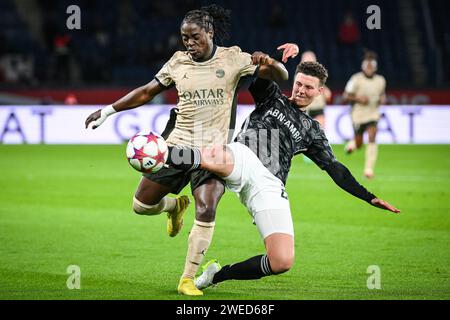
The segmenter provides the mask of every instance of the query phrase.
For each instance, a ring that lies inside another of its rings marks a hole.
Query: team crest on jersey
[[[301,122],[302,120],[302,124],[305,129],[308,130],[312,127],[311,126],[310,122],[306,119],[302,119]]]
[[[216,70],[216,76],[219,78],[223,78],[225,74],[225,73],[223,69],[220,69]]]

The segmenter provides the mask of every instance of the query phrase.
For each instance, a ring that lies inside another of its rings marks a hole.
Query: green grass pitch
[[[334,146],[338,159],[348,166],[358,180],[374,193],[403,210],[399,216],[372,207],[339,189],[323,171],[299,157],[294,160],[287,186],[295,225],[296,259],[294,266],[288,273],[252,281],[229,281],[206,291],[204,297],[194,298],[177,295],[176,288],[184,263],[188,234],[194,218],[193,205],[188,210],[184,228],[176,238],[166,236],[166,216],[137,216],[131,210],[131,200],[140,177],[125,161],[125,146],[12,146],[0,145],[0,299],[262,299],[450,299],[450,149],[448,145],[434,146],[380,145],[376,179],[369,181],[362,178],[364,151],[348,156],[343,154],[342,146]],[[205,260],[217,257],[222,264],[240,261],[264,252],[263,244],[245,209],[234,194],[227,192],[219,206],[214,238]],[[79,265],[81,272],[81,290],[69,290],[66,285],[68,265]],[[381,289],[367,289],[368,269],[371,265],[379,266],[381,273]],[[183,193],[191,195],[188,187]]]

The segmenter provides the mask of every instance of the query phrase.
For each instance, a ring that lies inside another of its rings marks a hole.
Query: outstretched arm
[[[258,77],[268,80],[279,82],[283,81],[288,80],[289,76],[288,72],[282,63],[269,56],[269,55],[262,52],[257,51],[252,54],[252,63],[255,65],[259,65]]]
[[[137,88],[132,91],[114,103],[102,109],[100,109],[89,115],[85,122],[86,128],[91,127],[95,129],[99,126],[105,121],[107,117],[114,113],[130,109],[132,109],[147,103],[153,99],[156,95],[162,92],[165,88],[161,85],[154,79],[149,83],[143,86]]]
[[[289,75],[286,69],[283,64],[286,63],[289,58],[298,56],[299,50],[298,45],[291,43],[287,43],[276,48],[278,49],[277,55],[280,55],[280,57],[272,57],[262,52],[257,51],[252,54],[252,63],[255,65],[259,65],[258,77],[268,80],[279,82],[283,81],[288,80]],[[280,59],[283,62],[279,62]]]
[[[277,50],[282,50],[282,56],[281,61],[284,63],[286,63],[290,57],[294,58],[298,55],[299,51],[299,47],[296,44],[292,43],[287,43],[278,47]]]
[[[395,213],[400,213],[400,210],[394,207],[387,202],[383,200],[378,198],[357,182],[349,170],[341,163],[337,161],[333,161],[324,168],[337,185],[346,191],[354,196],[359,198],[371,204],[372,205],[382,209],[388,210]]]
[[[379,208],[391,211],[398,214],[400,211],[385,201],[378,198],[357,182],[349,170],[335,158],[332,150],[323,130],[320,126],[318,122],[312,122],[311,131],[314,137],[314,138],[311,144],[304,154],[308,157],[323,170],[325,170],[338,186],[354,196],[359,198]]]
[[[288,43],[278,47],[277,51],[273,53],[273,58],[261,52],[255,52],[252,56],[253,64],[259,64],[259,70],[256,78],[252,82],[249,88],[250,93],[251,93],[256,106],[278,92],[281,94],[279,87],[276,83],[288,78],[288,74],[283,65],[279,62],[280,60],[284,61],[297,55],[299,50],[297,44]],[[275,66],[279,67],[283,71],[280,76]],[[284,70],[286,74],[284,78],[283,74]]]

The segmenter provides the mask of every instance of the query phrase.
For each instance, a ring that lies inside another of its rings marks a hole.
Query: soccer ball
[[[149,133],[139,132],[130,139],[127,145],[126,152],[128,161],[133,168],[140,172],[147,173],[154,173],[160,170],[166,162],[168,157],[168,148],[164,139],[160,136],[151,132]]]

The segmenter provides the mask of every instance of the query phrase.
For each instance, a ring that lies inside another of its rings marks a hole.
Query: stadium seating
[[[297,42],[303,50],[315,50],[319,60],[330,70],[329,83],[335,87],[342,87],[351,74],[359,70],[364,47],[379,53],[380,72],[388,78],[391,86],[411,86],[412,68],[405,40],[405,31],[399,22],[399,1],[381,0],[375,2],[382,8],[382,30],[369,30],[366,26],[366,8],[373,3],[368,0],[355,0],[335,1],[331,0],[297,1],[284,0],[272,1],[263,1],[257,7],[245,0],[215,1],[232,10],[232,25],[230,31],[230,38],[224,45],[238,44],[245,51],[261,50],[271,54],[276,45],[286,42]],[[42,8],[41,13],[45,22],[52,21],[53,33],[64,32],[71,36],[70,54],[73,67],[78,68],[82,84],[135,85],[148,81],[174,51],[177,46],[168,44],[169,37],[178,34],[181,17],[187,10],[203,5],[207,1],[172,1],[162,2],[133,0],[116,2],[103,0],[93,1],[77,1],[82,10],[82,30],[65,30],[67,15],[65,11],[72,1],[66,0],[52,2],[51,6],[43,0],[38,2]],[[0,39],[2,43],[0,55],[12,53],[30,54],[40,63],[36,65],[36,77],[42,85],[52,80],[55,70],[52,48],[48,43],[44,45],[32,37],[28,27],[21,17],[13,0],[1,0],[0,5]],[[433,86],[448,80],[448,72],[442,72],[442,79],[436,76],[441,66],[435,59],[436,51],[428,46],[429,40],[421,5],[419,1],[411,2],[417,17],[417,27],[421,30],[420,41],[425,56],[424,60],[428,73],[425,85]],[[450,12],[450,4],[444,1],[429,1],[436,41],[444,46],[443,61],[446,68],[450,50],[450,22],[446,15]],[[360,41],[352,46],[346,47],[337,42],[337,30],[346,12],[352,12],[361,34]],[[271,20],[275,5],[280,11],[282,19]],[[296,62],[289,62],[288,68],[292,73]]]

